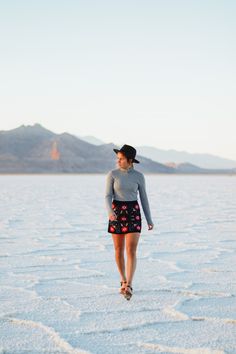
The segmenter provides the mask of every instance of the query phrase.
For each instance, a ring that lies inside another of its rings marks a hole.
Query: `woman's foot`
[[[130,300],[131,296],[132,298],[133,293],[133,289],[131,285],[129,284],[127,284],[124,292],[124,297],[128,300]]]
[[[120,281],[120,286],[121,284],[120,290],[120,294],[124,294],[126,286],[127,281],[125,279],[124,281]]]

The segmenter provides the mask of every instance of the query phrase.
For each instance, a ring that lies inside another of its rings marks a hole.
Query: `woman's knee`
[[[127,247],[126,248],[126,252],[129,257],[135,257],[136,255],[136,247],[129,246]]]
[[[115,246],[115,252],[116,256],[121,257],[125,256],[124,255],[124,247],[119,246]]]

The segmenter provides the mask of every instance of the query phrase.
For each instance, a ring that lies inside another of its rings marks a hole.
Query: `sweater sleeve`
[[[114,179],[112,173],[112,171],[110,171],[107,175],[106,180],[105,197],[105,203],[108,214],[108,216],[113,213],[114,213],[112,207],[113,188]]]
[[[140,178],[139,185],[138,189],[139,191],[140,198],[143,210],[148,224],[150,224],[154,225],[152,219],[150,210],[149,203],[146,191],[146,185],[144,175],[142,174]]]

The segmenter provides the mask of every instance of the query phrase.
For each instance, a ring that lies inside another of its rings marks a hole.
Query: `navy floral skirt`
[[[128,233],[137,232],[141,233],[142,222],[141,217],[140,208],[139,204],[137,200],[133,201],[123,201],[113,200],[112,203],[112,208],[115,213],[118,219],[113,221],[109,220],[108,225],[108,232],[110,233],[119,234],[123,234]]]

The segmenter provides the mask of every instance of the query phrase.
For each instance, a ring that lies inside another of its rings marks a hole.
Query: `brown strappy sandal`
[[[127,281],[120,281],[121,288],[120,289],[120,294],[123,294],[123,296],[126,288],[126,285]]]
[[[126,285],[125,291],[124,293],[124,297],[128,300],[130,300],[131,296],[132,298],[133,292],[133,287],[132,289],[131,285],[127,284],[129,285]]]

